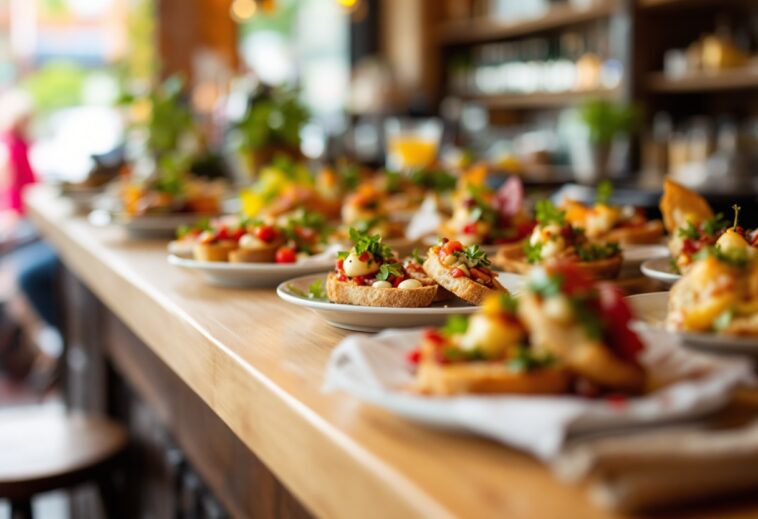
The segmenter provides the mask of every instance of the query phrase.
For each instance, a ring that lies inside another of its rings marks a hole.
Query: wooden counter
[[[27,193],[30,214],[44,236],[58,248],[64,263],[175,375],[192,390],[315,516],[348,518],[463,517],[551,518],[556,517],[608,518],[621,517],[592,507],[581,488],[559,484],[543,466],[526,456],[486,440],[452,435],[421,427],[360,402],[345,394],[324,394],[321,390],[324,368],[331,350],[346,334],[328,325],[311,312],[285,303],[271,290],[242,290],[208,287],[200,277],[167,264],[164,242],[129,241],[118,228],[93,228],[84,218],[71,216],[69,204],[54,197],[49,189],[40,186]],[[719,508],[719,517],[756,517],[756,503],[739,502],[726,510]],[[712,517],[715,509],[700,509],[676,517]]]

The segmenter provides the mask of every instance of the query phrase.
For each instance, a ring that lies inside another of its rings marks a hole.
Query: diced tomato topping
[[[342,282],[346,282],[347,280],[347,276],[344,274],[340,274],[338,278],[339,281]]]
[[[536,225],[536,222],[530,220],[519,223],[516,228],[517,232],[514,241],[517,241],[531,234],[533,230]]]
[[[221,240],[226,240],[230,238],[229,232],[227,228],[225,227],[220,227],[216,232],[215,240],[216,239],[220,241]]]
[[[460,241],[452,240],[447,242],[443,245],[442,250],[446,255],[452,254],[458,251],[463,251],[463,246]]]
[[[408,352],[406,356],[406,361],[410,363],[414,365],[420,364],[419,363],[421,359],[421,352],[420,348],[414,348],[414,349]]]
[[[553,275],[560,275],[562,278],[562,292],[569,296],[581,293],[585,293],[592,289],[593,284],[593,280],[589,275],[582,271],[573,263],[569,261],[560,261],[552,264],[548,267],[549,273]]]
[[[338,259],[336,263],[336,267],[338,271],[343,271],[344,267],[344,259]]]
[[[274,227],[270,225],[262,225],[255,230],[255,234],[257,238],[266,243],[270,243],[276,239],[278,235],[278,231]]]
[[[600,311],[607,326],[605,331],[609,344],[620,358],[629,361],[636,361],[637,357],[644,349],[644,345],[636,333],[628,327],[633,317],[631,310],[624,298],[623,292],[616,286],[610,283],[597,283]]]
[[[451,275],[455,278],[465,277],[465,272],[461,269],[457,268],[453,268],[451,271]]]
[[[359,255],[359,260],[363,262],[367,262],[370,259],[371,255],[368,251],[365,251]]]
[[[393,275],[394,279],[392,282],[394,287],[396,288],[398,287],[400,283],[406,279],[405,276],[394,276]]]
[[[628,399],[625,395],[619,394],[611,394],[606,397],[606,401],[613,407],[618,410],[621,410],[627,407],[628,403]]]
[[[466,234],[471,235],[476,234],[477,230],[477,228],[476,223],[468,223],[470,224],[466,224],[463,228],[463,233]]]
[[[424,339],[436,345],[440,345],[444,343],[445,339],[443,335],[438,331],[434,329],[429,329],[425,331],[424,335]]]
[[[233,237],[235,241],[239,241],[244,234],[246,234],[246,230],[244,228],[240,227],[236,228],[234,232],[232,237]]]
[[[365,283],[365,277],[363,276],[356,276],[352,278],[355,283],[359,285],[364,285]]]
[[[697,241],[690,239],[684,240],[682,251],[686,254],[692,254],[698,251],[700,247],[699,243]]]
[[[307,242],[313,241],[316,237],[316,231],[312,229],[304,227],[295,227],[294,231],[298,238],[304,241],[309,241]]]
[[[275,259],[277,263],[293,263],[297,260],[295,248],[287,247],[282,247],[277,250]]]

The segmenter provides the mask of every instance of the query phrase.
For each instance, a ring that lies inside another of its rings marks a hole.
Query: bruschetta
[[[425,285],[420,281],[409,276],[403,265],[390,248],[383,243],[380,236],[361,233],[351,228],[350,235],[353,245],[351,250],[340,253],[334,271],[328,274],[326,286],[327,297],[332,303],[380,307],[425,307],[430,305],[436,296],[437,285]]]
[[[480,305],[488,295],[498,292],[508,292],[497,279],[497,275],[490,269],[491,263],[486,254],[477,244],[466,247],[459,241],[443,238],[439,244],[430,248],[423,265],[425,272],[438,284],[458,297],[474,305]]]
[[[494,261],[495,265],[508,272],[526,274],[536,266],[560,259],[575,263],[578,269],[596,279],[612,279],[618,276],[624,259],[618,243],[603,243],[591,242],[581,228],[571,225],[566,219],[566,212],[557,208],[548,200],[543,200],[537,203],[536,212],[538,223],[527,240],[521,243],[504,246],[499,249]]]

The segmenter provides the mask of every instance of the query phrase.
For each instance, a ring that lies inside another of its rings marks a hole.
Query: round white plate
[[[208,282],[215,285],[227,287],[249,288],[254,287],[273,287],[287,279],[308,274],[327,271],[331,269],[334,263],[334,258],[325,258],[321,260],[309,260],[304,263],[285,264],[267,263],[242,263],[208,262],[185,258],[174,255],[168,255],[168,262],[173,265],[202,273]]]
[[[748,355],[758,358],[758,337],[738,337],[711,333],[673,332],[666,330],[665,325],[668,308],[669,292],[656,292],[652,293],[633,295],[626,298],[631,305],[634,313],[643,326],[662,332],[678,336],[683,344],[694,349],[723,354],[737,354]]]
[[[191,226],[204,219],[217,217],[217,215],[179,214],[136,216],[132,217],[122,213],[115,213],[105,210],[96,210],[91,212],[88,219],[93,225],[100,226],[114,225],[125,229],[129,235],[135,238],[170,238],[175,236],[178,228],[186,225]]]
[[[676,273],[671,266],[671,257],[662,257],[658,258],[650,259],[642,262],[640,269],[644,275],[652,279],[671,285],[681,278],[681,274]]]
[[[325,274],[299,277],[282,283],[277,287],[277,294],[285,301],[314,310],[330,324],[338,328],[364,332],[375,332],[388,328],[400,328],[438,326],[443,324],[450,315],[471,314],[479,308],[456,298],[449,301],[436,303],[424,308],[393,308],[361,306],[332,303],[326,300],[310,299],[307,295],[312,284],[320,279],[325,286]],[[517,292],[523,283],[523,277],[513,274],[499,273],[499,280],[510,292]]]

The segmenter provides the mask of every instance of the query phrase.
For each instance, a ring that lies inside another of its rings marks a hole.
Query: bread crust
[[[228,261],[230,252],[238,248],[238,244],[233,241],[218,241],[220,242],[207,244],[205,243],[195,243],[193,250],[193,255],[196,260],[210,262],[224,262]]]
[[[512,272],[520,274],[527,274],[535,265],[528,262],[523,251],[523,244],[512,244],[500,248],[494,258],[493,263],[506,272]],[[620,254],[608,258],[592,261],[575,261],[574,263],[578,269],[596,279],[614,279],[618,277],[623,263],[623,256]]]
[[[433,301],[437,291],[437,285],[423,286],[419,288],[407,289],[392,288],[380,289],[367,286],[360,286],[347,282],[339,281],[336,272],[330,272],[327,277],[326,290],[329,301],[336,303],[362,306],[404,308],[428,307]]]
[[[569,370],[605,387],[633,392],[641,392],[645,387],[646,378],[644,369],[639,365],[621,360],[614,355],[611,350],[599,342],[589,339],[577,323],[564,324],[553,319],[545,314],[537,297],[533,294],[526,293],[521,296],[518,314],[530,331],[532,340],[535,347],[555,355]]]
[[[234,250],[229,253],[229,262],[234,263],[271,263],[275,261],[276,253],[278,246],[268,246],[260,249],[240,248]]]
[[[493,288],[487,287],[465,276],[457,278],[453,277],[449,269],[442,264],[436,254],[430,250],[423,265],[425,271],[442,287],[451,292],[458,297],[474,305],[481,305],[485,298],[490,295],[497,292],[508,292],[499,282],[496,276],[493,276]]]
[[[704,197],[674,181],[667,178],[664,182],[663,195],[660,202],[660,209],[663,216],[663,222],[669,234],[673,234],[686,223],[688,218],[693,218],[696,223],[713,218],[713,211]]]
[[[416,389],[423,393],[437,395],[452,395],[468,393],[483,394],[519,394],[544,395],[565,393],[569,389],[570,376],[566,370],[552,367],[539,369],[528,372],[516,372],[508,368],[504,362],[480,362],[440,364],[430,359],[421,362],[418,367],[416,383]]]

